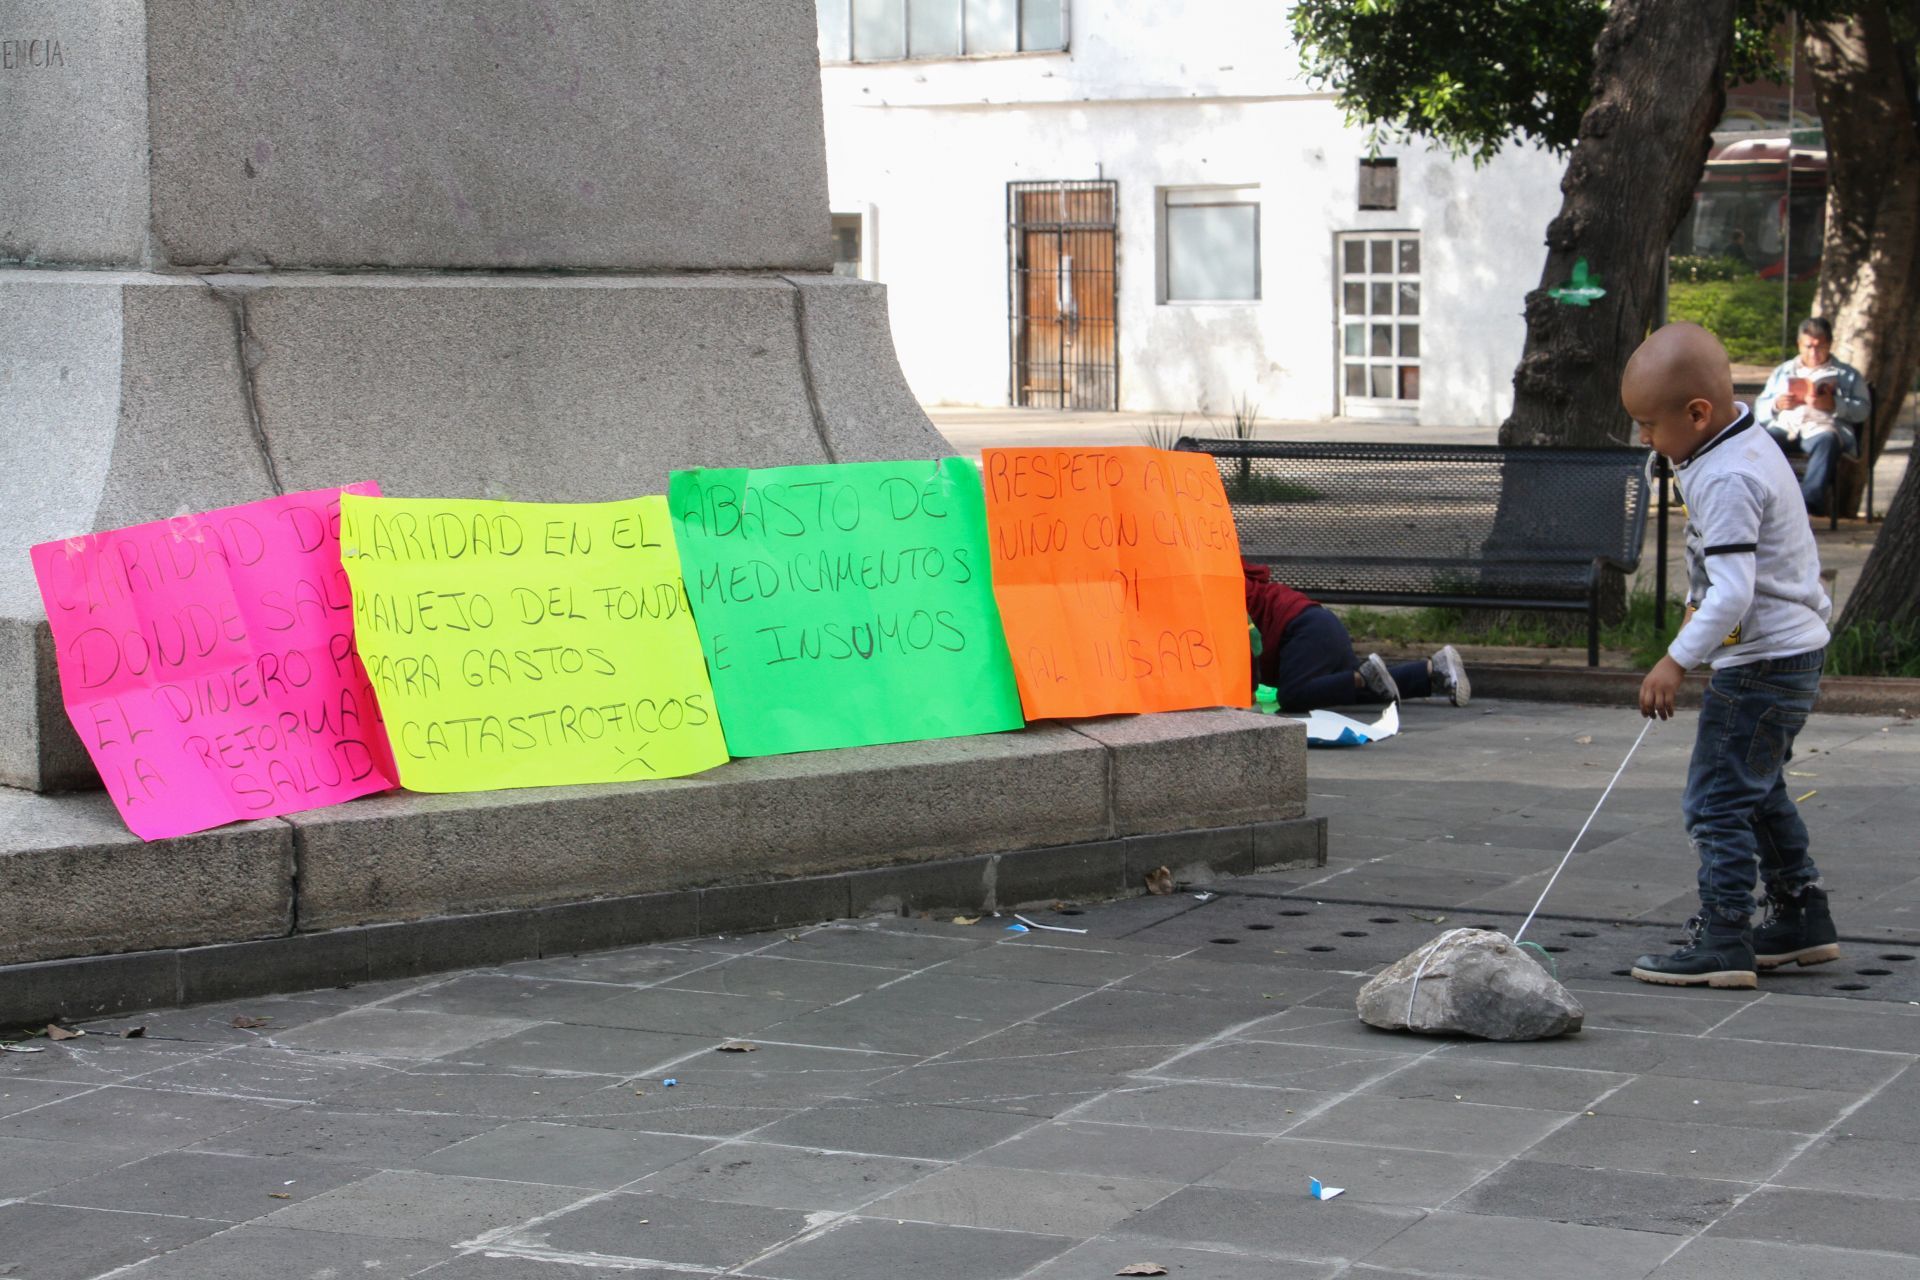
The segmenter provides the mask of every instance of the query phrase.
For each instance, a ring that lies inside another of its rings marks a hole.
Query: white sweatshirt
[[[1668,654],[1686,670],[1708,660],[1715,669],[1804,653],[1827,645],[1831,602],[1822,588],[1817,550],[1798,481],[1780,448],[1756,423],[1745,404],[1735,422],[1674,468],[1676,483],[1687,510],[1686,551],[1689,579],[1688,606],[1695,611],[1669,647]]]

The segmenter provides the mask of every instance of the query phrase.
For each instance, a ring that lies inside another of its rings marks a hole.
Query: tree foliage
[[[1920,356],[1920,201],[1920,0],[1294,0],[1289,19],[1306,76],[1333,94],[1351,122],[1371,127],[1373,139],[1419,137],[1482,165],[1510,143],[1532,143],[1568,156],[1561,211],[1548,226],[1542,285],[1526,297],[1527,343],[1515,375],[1515,412],[1500,429],[1503,444],[1580,444],[1598,421],[1590,407],[1611,403],[1625,357],[1655,317],[1655,279],[1705,159],[1726,83],[1785,78],[1797,19],[1799,56],[1812,75],[1829,151],[1826,231],[1814,308],[1842,330],[1842,350],[1889,396],[1870,422],[1870,439],[1884,441]],[[1895,495],[1839,630],[1920,638],[1920,468],[1912,468]],[[1600,308],[1575,314],[1552,304],[1549,289],[1588,256],[1610,263],[1609,294]],[[1707,282],[1674,289],[1673,311],[1683,310],[1683,288],[1725,295],[1725,285]],[[1861,474],[1843,467],[1843,500],[1850,504]]]
[[[1389,138],[1422,137],[1479,166],[1510,142],[1528,141],[1562,155],[1572,148],[1591,97],[1595,42],[1608,13],[1607,0],[1296,0],[1288,16],[1308,81],[1332,90],[1350,122],[1370,127],[1375,146]],[[1784,78],[1788,51],[1780,31],[1790,16],[1824,17],[1845,6],[1841,0],[1743,0],[1738,9],[1730,77],[1735,81]]]
[[[1376,138],[1413,135],[1427,138],[1480,165],[1517,137],[1531,139],[1559,153],[1571,148],[1589,99],[1594,43],[1606,16],[1604,0],[1299,0],[1289,17],[1308,80],[1333,90],[1350,121],[1370,125]]]

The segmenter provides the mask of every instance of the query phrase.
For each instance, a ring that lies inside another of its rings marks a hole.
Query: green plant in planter
[[[1149,447],[1162,450],[1172,450],[1185,433],[1184,423],[1185,415],[1181,414],[1177,419],[1169,419],[1156,414],[1139,433],[1142,442]]]

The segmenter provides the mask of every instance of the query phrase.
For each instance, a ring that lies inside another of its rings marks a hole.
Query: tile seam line
[[[135,1217],[149,1217],[188,1222],[219,1223],[225,1226],[241,1225],[229,1219],[208,1218],[195,1215],[148,1210],[136,1210],[100,1205],[73,1204],[62,1201],[24,1197],[14,1202],[55,1208],[106,1213]],[[170,1154],[166,1152],[158,1152],[154,1155]],[[31,1276],[22,1279],[31,1280]]]
[[[1710,1037],[1717,1031],[1749,1010],[1765,1004],[1773,996],[1773,992],[1764,992],[1754,1000],[1744,1002],[1732,1001],[1733,1008],[1723,1017],[1698,1032],[1698,1038],[1703,1039]]]
[[[175,1254],[187,1248],[219,1238],[253,1224],[247,1222],[230,1223],[208,1236],[171,1247],[158,1254],[113,1268],[92,1278],[92,1280],[120,1280],[137,1276],[139,1269],[150,1263]]]
[[[99,1093],[112,1088],[138,1088],[153,1092],[171,1091],[155,1089],[150,1086],[133,1084],[133,1082],[184,1064],[178,1062],[168,1062],[120,1079],[80,1086],[78,1092],[31,1106],[9,1114],[4,1118],[9,1122],[15,1119],[63,1102]],[[192,1060],[197,1061],[221,1056],[252,1043],[247,1040],[221,1047],[204,1054],[195,1055]],[[55,1080],[47,1083],[77,1083]]]
[[[1819,1131],[1806,1137],[1765,1179],[1755,1184],[1749,1192],[1737,1198],[1718,1216],[1687,1238],[1661,1261],[1661,1268],[1671,1262],[1688,1246],[1706,1237],[1708,1233],[1735,1213],[1752,1197],[1769,1188],[1787,1190],[1774,1182],[1774,1178],[1832,1133],[1843,1122],[1878,1097],[1896,1081],[1915,1069],[1913,1065],[1909,1066],[1863,1094],[1854,1103],[1843,1109]]]
[[[745,1269],[808,1241],[819,1238],[838,1228],[859,1215],[861,1210],[884,1199],[894,1192],[888,1192],[864,1202],[853,1209],[844,1212],[808,1231],[788,1241],[784,1241],[728,1270],[728,1274],[743,1273]],[[1018,1138],[1036,1131],[1046,1125],[1115,1093],[1127,1091],[1121,1087],[1102,1091],[1094,1097],[1087,1099],[1052,1118],[1034,1117],[1033,1121],[1018,1130],[970,1155],[963,1161],[955,1161],[947,1167],[958,1167]],[[1113,990],[1122,989],[1118,986],[1126,978],[1114,978],[1098,987],[1085,990],[1049,1009],[1039,1011],[1013,1024],[1012,1028],[1032,1024],[1034,1019],[1055,1012],[1096,995]],[[918,1066],[932,1065],[942,1060],[949,1054],[959,1052],[974,1044],[1004,1033],[1010,1027],[985,1034],[939,1054],[933,1055],[913,1065]],[[1022,1273],[1023,1277],[1054,1260],[1050,1258]],[[743,1140],[769,1126],[761,1126],[740,1136]],[[953,957],[927,967],[930,970],[959,957]],[[903,1067],[900,1072],[895,1072],[882,1079],[889,1079],[913,1067]],[[1180,1188],[1176,1188],[1167,1195],[1177,1194]],[[1167,1197],[1162,1197],[1152,1203],[1157,1204]],[[1143,1206],[1142,1211],[1153,1206]],[[961,1063],[967,1060],[957,1059]]]
[[[1295,1122],[1262,1144],[1262,1149],[1290,1135],[1302,1125],[1320,1117],[1338,1105],[1362,1096],[1364,1091],[1404,1071],[1411,1069],[1445,1053],[1451,1043],[1441,1043],[1389,1069],[1367,1077],[1348,1092],[1335,1095],[1324,1104],[1296,1118]],[[1365,1260],[1429,1218],[1432,1211],[1421,1209],[1399,1229],[1379,1240],[1359,1255],[1347,1258],[1339,1275],[1349,1274],[1356,1267],[1364,1264]]]
[[[441,1267],[480,1254],[496,1254],[528,1261],[552,1263],[570,1268],[583,1267],[617,1276],[633,1274],[637,1266],[677,1275],[719,1277],[729,1274],[726,1269],[659,1259],[645,1259],[586,1251],[570,1251],[530,1245],[501,1245],[475,1246],[468,1242],[460,1242],[449,1247],[464,1251],[456,1258],[433,1264],[427,1270],[409,1273],[413,1280],[430,1280]]]
[[[508,1226],[504,1226],[471,1238],[455,1247],[478,1249],[498,1247],[516,1233],[534,1228],[557,1217],[605,1200],[616,1194],[635,1194],[627,1190],[645,1182],[650,1173],[615,1188],[589,1196],[545,1214]],[[875,1195],[852,1209],[836,1213],[834,1217],[788,1240],[784,1240],[740,1263],[723,1269],[719,1274],[735,1271],[740,1267],[748,1266],[782,1250],[822,1235],[848,1220],[863,1208],[883,1198],[891,1191]],[[779,1123],[788,1117],[782,1116],[730,1137],[717,1140],[693,1154],[700,1155],[733,1142],[752,1140],[754,1135]],[[801,929],[790,938],[783,930],[782,936],[770,940],[764,945],[740,954],[755,955],[774,949],[782,943],[833,928],[830,924],[821,924]],[[692,1061],[714,1050],[709,1047],[690,1051],[668,1060],[647,1073],[657,1074],[675,1069],[683,1063]],[[900,981],[933,971],[959,957],[945,957],[931,964],[907,972],[882,986],[891,986]],[[880,1078],[885,1079],[930,1060],[923,1058],[906,1065]],[[716,960],[715,965],[727,963],[738,956],[726,956]],[[1085,992],[1062,1004],[1072,1003],[1090,992]],[[842,1001],[825,1007],[830,1008],[846,1002]],[[638,1078],[630,1074],[626,1079]],[[834,1046],[816,1046],[827,1048]]]
[[[1492,1177],[1519,1162],[1525,1155],[1575,1123],[1587,1112],[1596,1112],[1608,1099],[1642,1078],[1636,1073],[1594,1098],[1578,1112],[1568,1113],[1560,1122],[1520,1151],[1508,1157],[1434,1208],[1432,1212],[1446,1212],[1446,1206],[1456,1202]]]
[[[1496,916],[1524,916],[1524,911],[1502,907],[1479,907],[1472,901],[1454,904],[1441,904],[1311,895],[1306,890],[1335,877],[1330,876],[1280,893],[1233,888],[1221,893],[1222,897],[1233,896],[1278,901],[1311,901],[1319,905],[1361,906],[1408,911],[1428,911]],[[1537,920],[1576,923],[1618,924],[1652,928],[1680,928],[1683,922],[1642,917],[1556,914],[1542,911]],[[1840,940],[1871,946],[1920,946],[1920,936],[1871,938],[1842,934]],[[1370,866],[1395,854],[1342,869],[1335,876]],[[1513,883],[1536,878],[1547,873],[1543,871],[1515,877]]]
[[[791,936],[783,930],[780,936],[746,952],[719,955],[707,963],[672,977],[656,979],[643,984],[616,984],[630,992],[663,988],[665,983],[712,970],[739,958],[758,957],[794,936],[802,936],[832,926],[823,924],[803,928]],[[405,990],[392,993],[378,999],[321,1019],[308,1026],[326,1022],[343,1014],[368,1009],[386,1008],[394,1003],[450,984],[468,975],[471,971],[456,970],[426,978]],[[617,1082],[662,1073],[711,1049],[690,1051],[657,1064],[649,1064],[640,1071],[606,1072],[577,1072],[579,1078],[598,1077],[612,1078]],[[530,1026],[478,1041],[461,1052],[470,1052],[481,1049],[497,1040],[510,1038],[536,1026],[568,1025],[552,1019],[533,1020]],[[445,1059],[412,1060],[422,1065]],[[641,1031],[645,1028],[603,1028]],[[399,1068],[401,1074],[411,1074],[406,1068]],[[502,972],[497,969],[487,969],[487,973]],[[726,1038],[716,1036],[707,1038],[717,1040]],[[884,1051],[865,1051],[878,1055]],[[797,1047],[827,1047],[802,1045]],[[303,1050],[307,1052],[324,1052],[315,1050]],[[406,1010],[393,1009],[402,1014]]]

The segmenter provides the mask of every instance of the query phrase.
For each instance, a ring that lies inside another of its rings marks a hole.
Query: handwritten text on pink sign
[[[66,708],[117,807],[134,833],[151,840],[330,804],[395,786],[395,771],[368,677],[354,648],[350,591],[339,559],[339,488],[302,493],[34,546],[31,555],[53,633]],[[376,484],[349,485],[351,492],[378,494]]]

